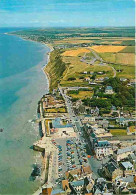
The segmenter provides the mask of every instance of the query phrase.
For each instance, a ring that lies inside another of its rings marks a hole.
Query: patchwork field
[[[135,46],[127,46],[127,47],[120,51],[122,53],[135,53]]]
[[[100,53],[99,55],[102,57],[105,62],[118,64],[129,65],[134,65],[135,63],[135,54],[133,53]]]
[[[98,46],[96,45],[97,46],[93,46],[90,48],[99,53],[109,52],[113,53],[114,52],[118,52],[124,49],[125,48],[127,47],[125,46],[117,46],[103,45]]]
[[[62,39],[64,40],[54,41],[54,44],[58,44],[56,45],[63,44],[79,44],[86,43],[90,43],[93,41],[86,39],[88,40],[84,39],[79,39],[75,38],[77,39],[64,39],[66,40]]]
[[[75,50],[70,50],[66,51],[61,55],[65,56],[77,56],[81,53],[90,53],[90,50],[85,48],[79,48]]]

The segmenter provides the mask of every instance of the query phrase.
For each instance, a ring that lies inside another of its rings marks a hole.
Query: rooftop
[[[122,149],[118,149],[117,154],[121,154],[127,152],[129,152],[133,151],[131,152],[136,151],[136,145],[132,145],[134,146],[124,148]]]
[[[69,186],[68,180],[62,180],[62,186],[64,191],[66,187],[68,190]]]
[[[126,169],[132,168],[134,166],[128,161],[126,162],[122,162],[121,165]]]
[[[75,182],[70,182],[71,186],[75,187],[79,186],[83,186],[84,184],[84,180],[82,179],[83,180],[73,181]]]
[[[106,90],[112,90],[114,89],[110,86],[108,86],[107,85]]]
[[[106,140],[102,140],[104,141],[98,141],[97,145],[98,147],[102,147],[109,146],[111,144]]]
[[[65,174],[68,179],[69,174],[74,175],[82,174],[81,169],[73,169],[75,170],[67,171]],[[88,167],[83,167],[83,173],[88,174],[92,173],[92,171],[90,167],[91,166],[86,166]]]
[[[113,173],[111,172],[113,172],[118,168],[116,164],[112,162],[109,163],[108,164],[107,162],[106,167],[111,174]]]

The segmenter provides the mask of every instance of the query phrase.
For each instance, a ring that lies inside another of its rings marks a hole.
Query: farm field
[[[125,46],[118,46],[104,45],[96,46],[98,45],[94,46],[93,46],[90,48],[99,53],[109,52],[108,53],[110,52],[113,53],[114,52],[118,52],[124,49],[125,48],[127,47]]]
[[[127,47],[120,51],[120,53],[135,53],[135,46],[127,46]]]
[[[65,39],[57,41],[54,41],[54,44],[58,44],[56,45],[61,44],[77,44],[88,43],[92,43],[92,40],[88,39],[80,39],[82,38],[78,39],[77,38],[73,39]]]
[[[90,50],[85,48],[79,48],[75,50],[70,50],[66,51],[61,55],[65,56],[77,56],[82,53],[90,53]]]
[[[99,53],[99,54],[105,62],[118,64],[129,65],[133,65],[134,67],[135,63],[135,54],[133,53]]]
[[[60,40],[54,40],[54,46],[56,45],[60,45],[62,44],[67,45],[71,44],[72,45],[76,44],[77,45],[84,44],[82,43],[87,44],[91,45],[91,44],[95,45],[99,44],[97,45],[110,45],[110,47],[112,43],[112,45],[121,46],[129,46],[127,45],[131,46],[133,45],[134,47],[135,42],[134,38],[130,37],[105,37],[106,34],[109,34],[107,33],[100,33],[100,37],[95,37],[93,33],[87,34],[79,34],[79,35],[75,37],[71,37],[67,38],[66,37],[67,34],[62,34],[64,33],[60,34],[59,33]],[[70,36],[70,34],[67,35]],[[101,36],[104,35],[104,37]],[[64,37],[66,38],[63,38]]]
[[[116,58],[115,64],[116,63],[128,65],[135,65],[135,55],[132,53],[117,53]]]

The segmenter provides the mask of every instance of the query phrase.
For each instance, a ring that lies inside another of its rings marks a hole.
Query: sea
[[[38,102],[42,96],[48,92],[48,80],[46,75],[44,74],[43,69],[48,60],[48,53],[51,50],[44,44],[39,43],[23,39],[16,36],[7,34],[14,31],[23,30],[16,28],[0,28],[0,126],[3,130],[3,132],[0,132],[0,194],[33,194],[38,188],[42,184],[39,177],[32,179],[31,175],[35,164],[39,164],[40,167],[42,163],[41,153],[32,150],[32,146],[34,142],[40,139],[38,123],[33,122],[33,120],[37,119],[37,110]]]

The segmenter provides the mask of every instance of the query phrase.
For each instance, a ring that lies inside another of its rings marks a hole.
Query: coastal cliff
[[[54,50],[50,53],[50,57],[49,62],[45,68],[44,69],[44,70],[47,75],[48,76],[50,85],[49,84],[50,92],[51,92],[57,87],[59,82],[60,82],[60,78],[62,77],[63,73],[64,72],[66,68],[66,64],[62,61],[61,53],[60,50]]]

